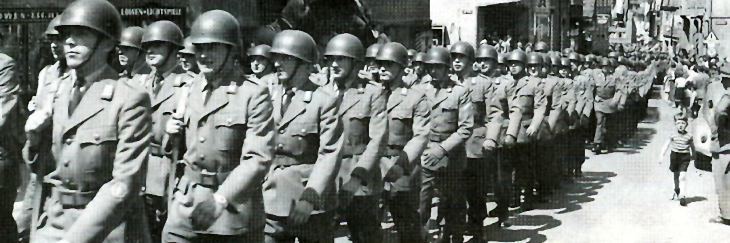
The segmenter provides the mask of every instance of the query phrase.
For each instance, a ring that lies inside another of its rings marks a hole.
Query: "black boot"
[[[593,145],[592,152],[596,155],[600,155],[601,153],[601,144],[599,143],[597,143]]]

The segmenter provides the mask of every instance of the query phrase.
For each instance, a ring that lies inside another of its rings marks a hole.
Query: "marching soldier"
[[[330,77],[338,93],[343,93],[342,98],[339,102],[338,114],[343,124],[345,137],[342,152],[342,162],[336,181],[339,191],[343,196],[339,202],[344,214],[350,233],[352,241],[358,243],[381,239],[381,229],[377,214],[379,196],[383,189],[378,160],[387,129],[387,119],[385,115],[387,98],[381,85],[377,83],[357,77],[357,72],[361,66],[365,50],[358,38],[350,34],[341,34],[332,38],[327,45],[325,53],[327,66],[330,71]]]
[[[465,195],[469,206],[467,211],[469,227],[469,231],[479,240],[483,226],[483,221],[487,214],[486,202],[487,186],[486,168],[485,157],[482,146],[485,140],[487,130],[485,119],[487,110],[485,105],[484,94],[484,89],[487,81],[486,76],[481,74],[471,77],[472,73],[467,67],[474,66],[475,52],[474,48],[466,42],[457,42],[451,46],[450,50],[452,61],[452,67],[455,72],[459,83],[467,89],[470,95],[472,111],[474,118],[474,123],[471,136],[465,141],[466,159],[466,169],[463,174],[465,189]],[[483,54],[481,58],[487,58]]]
[[[150,238],[144,222],[143,206],[140,195],[144,180],[149,149],[151,126],[150,102],[149,95],[119,77],[118,73],[106,63],[107,54],[113,50],[122,33],[122,22],[118,10],[107,1],[95,0],[79,0],[71,3],[64,11],[57,29],[64,43],[67,63],[74,73],[59,89],[52,106],[53,124],[53,152],[56,163],[55,171],[46,176],[45,181],[51,185],[50,199],[45,201],[45,222],[31,237],[31,242],[149,242]],[[37,144],[34,140],[28,143]]]
[[[576,94],[578,98],[576,105],[576,110],[579,116],[579,135],[578,140],[585,140],[585,144],[589,144],[593,140],[595,129],[593,128],[594,98],[595,80],[596,76],[604,75],[598,69],[588,69],[582,72],[580,71],[581,61],[576,53],[573,53],[569,58],[571,70],[571,76],[577,89]],[[582,164],[583,158],[577,163]],[[576,176],[580,176],[579,172]],[[580,147],[586,147],[584,145]]]
[[[460,184],[462,174],[466,167],[466,156],[464,144],[469,137],[473,126],[473,111],[467,88],[451,80],[448,74],[449,68],[452,64],[449,50],[442,47],[434,47],[427,52],[424,60],[428,72],[432,79],[424,88],[431,105],[431,122],[429,140],[428,144],[421,158],[423,167],[420,209],[422,220],[428,220],[431,213],[431,203],[435,187],[438,186],[441,193],[440,208],[439,213],[443,213],[443,217],[446,221],[443,232],[442,241],[463,242],[463,229],[466,207],[463,190]]]
[[[497,64],[499,56],[495,48],[487,45],[482,45],[477,51],[477,61],[481,66],[482,74],[476,78],[484,79],[481,91],[476,91],[480,92],[484,103],[483,107],[484,111],[480,118],[476,118],[479,112],[475,112],[475,125],[481,123],[485,124],[486,128],[483,141],[481,145],[484,154],[485,171],[487,176],[494,185],[497,207],[490,212],[497,216],[500,225],[504,225],[509,215],[509,192],[511,188],[512,176],[512,168],[501,148],[504,133],[508,124],[509,120],[505,87],[510,86],[509,79],[499,77],[501,71]],[[476,201],[473,205],[483,205],[484,201]],[[481,227],[483,222],[470,222],[477,224]]]
[[[712,168],[720,212],[719,217],[711,219],[711,222],[730,225],[730,173],[727,172],[730,170],[730,141],[730,125],[728,115],[728,110],[730,107],[730,92],[727,91],[730,86],[730,69],[727,63],[720,68],[721,78],[722,78],[721,85],[709,84],[712,86],[720,86],[721,88],[708,90],[707,99],[712,100],[717,96],[721,97],[712,111],[708,112],[711,117],[707,117],[711,130],[711,136]]]
[[[147,220],[153,241],[158,243],[162,238],[162,232],[167,216],[167,188],[169,172],[172,165],[172,151],[165,151],[164,149],[170,141],[169,136],[166,132],[166,125],[171,116],[175,111],[183,93],[182,86],[192,84],[192,77],[179,64],[177,56],[178,51],[183,48],[183,33],[177,25],[169,21],[158,21],[150,24],[145,30],[141,43],[146,53],[146,61],[153,71],[146,79],[139,81],[149,94],[152,102],[152,139],[150,143],[150,153],[147,170],[146,183],[143,189]]]
[[[534,52],[542,53],[546,54],[547,52],[548,54],[549,48],[546,42],[540,41],[535,45]]]
[[[566,151],[564,155],[564,165],[566,170],[562,171],[566,176],[572,177],[581,174],[580,166],[584,160],[584,144],[581,136],[582,132],[579,126],[582,110],[576,105],[580,102],[579,83],[572,77],[571,62],[568,58],[560,58],[559,69],[559,76],[563,81],[563,92],[561,104],[563,104],[565,113],[565,124],[568,125],[568,130],[562,138],[557,138],[565,142],[560,144],[564,147]]]
[[[146,63],[144,57],[144,52],[142,49],[141,42],[144,32],[143,28],[136,26],[131,26],[123,30],[120,41],[117,47],[119,57],[119,61],[123,69],[122,73],[120,75],[121,77],[125,77],[130,79],[138,75],[145,75],[151,73],[151,68]]]
[[[531,210],[535,199],[533,193],[535,178],[534,172],[535,164],[540,158],[536,149],[535,142],[543,122],[547,102],[540,80],[537,76],[540,68],[537,64],[527,64],[527,55],[519,50],[514,50],[507,58],[510,72],[515,81],[506,89],[510,118],[510,122],[506,132],[504,144],[509,147],[511,160],[516,170],[517,183],[524,189],[525,197],[525,210]]]
[[[196,76],[200,71],[197,63],[195,57],[195,49],[194,45],[189,37],[184,39],[183,44],[183,48],[178,52],[181,66],[185,71],[190,73],[191,76]]]
[[[611,115],[617,111],[618,107],[618,100],[616,99],[617,87],[617,77],[613,75],[614,69],[610,58],[605,58],[601,60],[601,65],[603,68],[603,73],[595,75],[595,91],[594,106],[596,118],[596,128],[594,138],[594,146],[591,150],[596,154],[600,154],[604,148],[608,148],[609,144],[609,139],[605,138],[612,135],[615,136],[615,134],[606,134],[615,131],[613,121]]]
[[[427,76],[424,62],[425,53],[419,52],[414,55],[412,62],[413,73],[410,75],[404,76],[403,79],[409,86],[419,85],[424,83],[424,78],[425,80]],[[414,78],[416,80],[410,80]],[[427,79],[425,82],[429,82]]]
[[[45,67],[39,74],[37,92],[32,101],[33,105],[28,104],[29,110],[33,111],[26,122],[26,131],[36,131],[26,135],[31,136],[35,136],[29,140],[41,143],[31,146],[38,151],[32,151],[24,150],[23,154],[25,161],[31,165],[31,180],[28,185],[23,203],[24,208],[23,215],[18,222],[19,231],[22,237],[27,237],[36,227],[39,215],[33,215],[33,208],[40,206],[42,198],[40,186],[43,184],[43,177],[48,173],[53,162],[53,155],[51,151],[52,142],[52,134],[49,128],[51,124],[52,101],[57,90],[60,84],[63,80],[68,80],[68,73],[69,69],[66,63],[63,48],[63,43],[58,32],[55,28],[60,22],[60,15],[51,21],[45,33],[46,38],[51,42],[51,48],[52,54],[56,61],[53,65]],[[38,156],[34,158],[28,158],[29,152]]]
[[[253,79],[255,78],[261,81],[259,83],[267,85],[270,89],[276,85],[278,85],[279,80],[276,77],[275,69],[272,61],[270,52],[271,48],[270,46],[264,44],[248,49],[247,55],[251,58],[250,67],[253,72],[253,76],[248,77]]]
[[[400,43],[389,43],[384,45],[376,57],[380,67],[379,78],[385,91],[387,102],[388,133],[384,145],[383,157],[379,160],[381,173],[380,174],[389,185],[390,191],[385,200],[390,210],[401,243],[411,242],[415,243],[424,242],[424,237],[421,231],[419,213],[418,215],[421,170],[420,157],[424,150],[428,141],[430,122],[429,117],[431,110],[426,94],[418,89],[410,88],[408,84],[402,80],[405,76],[404,69],[406,65],[406,49]]]
[[[496,76],[498,77],[509,74],[509,71],[506,62],[506,57],[507,55],[503,53],[500,53],[499,52],[497,61],[498,61],[497,65]]]
[[[550,155],[544,156],[538,156],[552,151],[545,146],[549,143],[550,135],[549,126],[545,123],[551,104],[553,92],[558,82],[554,80],[545,80],[546,75],[544,67],[544,59],[540,53],[531,53],[527,55],[526,66],[527,73],[529,74],[529,79],[525,79],[528,85],[532,82],[537,82],[534,88],[542,90],[536,90],[532,93],[540,92],[544,95],[545,103],[541,106],[534,107],[524,106],[528,109],[520,109],[525,113],[532,113],[533,117],[528,127],[528,139],[525,143],[528,153],[535,153],[528,163],[532,164],[522,164],[523,171],[518,171],[518,175],[526,179],[527,186],[526,191],[526,202],[531,198],[535,188],[540,200],[542,199],[545,193],[549,179],[546,177],[551,174],[549,170],[553,163],[554,156]],[[532,207],[531,202],[527,203],[526,208]],[[522,94],[515,98],[521,99]],[[530,129],[536,129],[534,132]]]
[[[22,152],[24,140],[22,132],[22,126],[25,118],[21,112],[18,98],[20,86],[15,74],[15,61],[9,56],[0,52],[0,154],[0,192],[3,196],[0,200],[0,240],[7,242],[18,242],[18,229],[13,214],[14,203],[17,195],[17,190],[20,185],[20,167],[23,161]],[[2,36],[0,33],[0,42],[2,42]]]
[[[547,158],[537,168],[542,177],[542,180],[539,189],[539,195],[543,196],[549,193],[554,189],[558,189],[561,164],[559,162],[562,158],[563,151],[555,145],[561,141],[555,139],[561,136],[568,127],[563,124],[564,112],[564,107],[562,103],[563,87],[563,80],[556,76],[549,75],[548,68],[553,66],[553,60],[546,54],[542,54],[543,62],[543,67],[540,75],[545,96],[547,100],[547,104],[544,115],[543,125],[541,133],[542,136],[538,137],[539,142]]]
[[[185,150],[182,161],[175,164],[170,175],[178,179],[172,181],[172,198],[168,210],[168,218],[162,233],[162,242],[262,242],[265,217],[261,183],[269,170],[272,157],[273,133],[272,103],[266,85],[243,79],[244,75],[234,64],[233,55],[240,46],[240,35],[238,22],[231,14],[220,10],[211,10],[200,15],[192,25],[190,38],[195,46],[196,59],[201,70],[189,89],[189,96],[183,91],[176,111],[167,123],[167,131],[173,139],[177,136],[184,148],[177,142],[164,144],[165,150],[174,152]]]
[[[344,94],[327,86],[320,87],[310,81],[309,76],[312,72],[317,59],[316,45],[312,37],[302,31],[284,30],[275,37],[271,51],[279,79],[282,83],[274,89],[274,115],[276,126],[276,146],[272,167],[263,185],[267,217],[266,234],[266,242],[292,242],[296,238],[303,242],[332,242],[334,238],[333,194],[335,189],[335,180],[339,167],[344,137],[338,114],[338,104]]]
[[[359,78],[368,80],[378,82],[378,76],[379,69],[376,63],[376,57],[379,50],[384,44],[377,44],[377,43],[370,46],[366,49],[365,56],[365,67],[357,73]]]

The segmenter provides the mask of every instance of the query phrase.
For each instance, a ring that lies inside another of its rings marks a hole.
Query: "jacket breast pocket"
[[[219,149],[224,150],[228,150],[236,148],[240,149],[242,146],[245,138],[246,126],[246,119],[245,114],[229,112],[231,113],[223,113],[216,115],[214,120],[215,124],[215,128],[212,135],[209,139],[215,140]]]
[[[408,135],[412,133],[413,115],[413,111],[409,109],[394,109],[389,115],[391,119],[391,123],[389,125],[389,129],[391,134],[398,135]]]
[[[111,170],[117,147],[118,139],[116,126],[110,126],[100,126],[84,129],[79,129],[74,138],[79,145],[80,150],[77,159],[88,162],[88,164],[84,165],[84,171],[87,172],[92,173],[96,171],[111,171]]]
[[[364,106],[354,107],[348,112],[347,119],[349,119],[349,127],[347,127],[348,135],[348,144],[359,144],[364,142],[368,136],[369,128],[369,123],[371,115],[370,112],[370,107],[366,105],[362,105]]]
[[[289,141],[288,142],[285,148],[286,152],[290,153],[294,155],[299,156],[308,151],[309,146],[316,148],[319,146],[319,133],[318,124],[314,122],[308,122],[304,123],[292,124],[290,135],[291,136],[285,139]]]

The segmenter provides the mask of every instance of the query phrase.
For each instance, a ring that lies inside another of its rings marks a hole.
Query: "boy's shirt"
[[[676,131],[670,136],[671,142],[671,150],[672,152],[683,153],[689,153],[690,151],[690,145],[692,144],[692,140],[693,140],[692,136],[687,130],[683,133],[678,133],[680,132]]]

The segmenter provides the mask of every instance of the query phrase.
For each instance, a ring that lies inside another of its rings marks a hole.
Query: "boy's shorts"
[[[680,153],[672,151],[670,155],[670,165],[669,167],[670,171],[675,172],[686,172],[688,169],[690,162],[691,158],[690,153]]]

